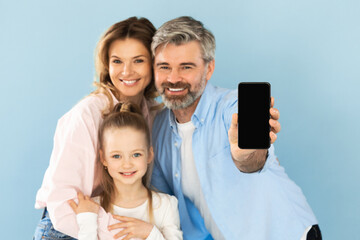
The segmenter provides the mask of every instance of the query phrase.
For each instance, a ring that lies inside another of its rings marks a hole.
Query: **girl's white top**
[[[178,208],[178,202],[176,197],[161,193],[152,192],[153,205],[154,225],[151,232],[147,238],[147,240],[182,239],[182,232],[180,229],[180,222]],[[78,240],[98,240],[97,230],[98,226],[98,215],[94,213],[86,212],[77,215],[77,220],[80,231],[79,229]],[[138,219],[149,222],[148,199],[141,205],[134,208],[124,208],[114,205],[113,206],[114,215],[124,216]],[[97,197],[92,199],[99,203],[101,198]],[[123,229],[116,229],[119,232]]]

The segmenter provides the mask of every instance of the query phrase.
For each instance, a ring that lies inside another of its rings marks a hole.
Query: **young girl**
[[[69,204],[77,215],[77,219],[80,231],[78,237],[80,239],[97,239],[97,215],[99,208],[98,202],[107,212],[118,215],[114,217],[122,222],[113,227],[124,228],[114,238],[125,237],[122,239],[129,239],[133,238],[142,239],[182,239],[182,235],[176,197],[165,194],[152,192],[149,188],[149,173],[148,168],[153,159],[153,150],[151,146],[149,129],[144,118],[142,117],[141,112],[134,104],[126,103],[118,103],[110,114],[106,116],[99,130],[99,162],[103,166],[101,174],[101,184],[103,191],[98,197],[91,199],[83,196],[81,192],[78,195],[79,202],[77,205],[74,200],[70,200]]]

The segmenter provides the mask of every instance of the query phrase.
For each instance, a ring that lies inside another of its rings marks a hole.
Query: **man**
[[[306,238],[308,231],[317,221],[300,190],[287,176],[277,160],[272,146],[267,150],[249,150],[239,149],[237,145],[237,92],[215,87],[208,82],[214,70],[215,64],[214,56],[215,46],[214,36],[200,22],[188,17],[180,17],[166,23],[159,28],[153,39],[152,50],[155,58],[154,63],[155,83],[166,107],[156,118],[153,127],[153,143],[156,157],[152,179],[153,184],[158,190],[174,195],[178,198],[181,223],[185,239],[294,239]],[[271,107],[270,112],[272,118],[270,122],[272,129],[270,135],[272,144],[276,139],[276,133],[280,131],[279,112]]]

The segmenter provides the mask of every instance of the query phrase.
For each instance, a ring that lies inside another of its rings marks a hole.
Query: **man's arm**
[[[237,168],[242,172],[250,173],[258,171],[263,168],[266,161],[267,155],[267,149],[240,149],[238,146],[238,126],[237,124],[238,120],[238,116],[235,112],[232,117],[231,124],[230,128],[228,132],[232,158]],[[272,96],[271,101],[271,105],[270,112],[271,118],[269,121],[271,128],[270,134],[271,142],[272,143],[276,142],[277,137],[276,133],[278,133],[281,129],[280,123],[278,121],[280,115],[277,109],[273,108],[274,104],[274,99]]]

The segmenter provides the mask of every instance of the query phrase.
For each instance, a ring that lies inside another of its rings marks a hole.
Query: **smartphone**
[[[269,123],[270,115],[269,111],[271,98],[270,91],[270,83],[266,82],[241,82],[238,86],[238,146],[242,149],[268,149],[270,146],[270,138],[269,134],[270,130],[270,125]]]

